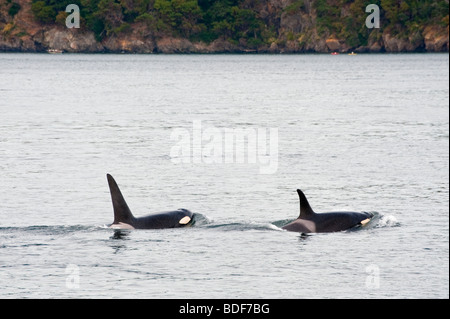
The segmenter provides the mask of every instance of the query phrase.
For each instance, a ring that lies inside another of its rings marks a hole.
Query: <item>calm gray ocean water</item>
[[[0,298],[261,298],[449,298],[449,54],[436,54],[331,56],[325,55],[90,55],[0,54]],[[114,220],[105,173],[114,175],[135,215],[185,207],[197,213],[195,226],[183,229],[126,231],[119,234],[105,227]],[[298,216],[297,188],[303,189],[316,212],[345,209],[376,212],[376,219],[361,230],[308,236],[282,231],[279,227]],[[199,124],[201,134],[214,132],[225,141],[225,130],[245,129],[261,138],[278,135],[270,158],[276,170],[267,175],[260,172],[264,159],[211,163],[211,139],[201,141],[202,158],[195,158]],[[186,132],[189,147],[182,157],[177,132]]]

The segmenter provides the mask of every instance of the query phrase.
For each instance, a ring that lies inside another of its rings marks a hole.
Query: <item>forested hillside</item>
[[[26,42],[25,48],[38,51],[50,47],[74,52],[85,51],[94,52],[111,51],[140,52],[144,53],[153,52],[329,52],[333,51],[394,52],[448,51],[449,0],[434,1],[428,0],[272,0],[60,0],[0,0],[0,49],[22,50],[20,43]],[[65,21],[68,14],[65,10],[68,4],[77,4],[81,11],[81,30],[70,30],[65,27]],[[368,15],[364,10],[368,4],[377,4],[380,9],[380,28],[367,28],[365,21]]]

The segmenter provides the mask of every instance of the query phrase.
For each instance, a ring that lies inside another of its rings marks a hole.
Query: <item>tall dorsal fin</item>
[[[299,189],[297,189],[297,192],[299,196],[300,202],[300,214],[298,218],[301,219],[306,219],[311,216],[315,214],[310,205],[306,197],[303,192]]]
[[[109,174],[107,174],[108,183],[109,185],[114,212],[114,220],[113,224],[124,223],[131,224],[134,218],[117,184],[113,177]]]

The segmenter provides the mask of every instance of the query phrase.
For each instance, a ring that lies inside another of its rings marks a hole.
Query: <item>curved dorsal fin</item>
[[[134,218],[116,182],[113,177],[109,174],[107,174],[108,183],[109,185],[114,212],[114,220],[113,224],[124,223],[130,224]]]
[[[297,192],[299,196],[300,202],[300,214],[298,218],[301,219],[306,219],[311,216],[315,214],[311,207],[310,206],[308,201],[306,197],[303,192],[299,189],[297,189]]]

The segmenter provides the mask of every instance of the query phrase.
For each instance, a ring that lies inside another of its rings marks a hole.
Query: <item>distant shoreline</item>
[[[386,53],[449,53],[448,44],[448,37],[442,37],[417,47],[413,46],[401,39],[390,39],[391,43],[388,48],[384,43],[371,46],[350,47],[343,45],[334,47],[328,44],[329,39],[320,39],[308,49],[298,47],[296,43],[286,43],[282,46],[274,44],[270,46],[265,45],[254,49],[232,43],[226,39],[219,39],[207,44],[203,42],[192,42],[187,39],[166,37],[154,40],[138,38],[131,36],[111,37],[99,42],[95,39],[93,33],[61,28],[51,28],[40,32],[34,36],[11,37],[7,38],[0,35],[0,52],[46,53],[51,50],[67,53],[109,53],[118,54],[122,53],[129,54],[332,54],[347,54],[353,52],[359,54]]]
[[[0,54],[26,54],[59,55],[141,55],[143,56],[148,55],[161,56],[165,55],[169,56],[180,55],[189,55],[210,56],[217,55],[258,56],[266,55],[267,56],[290,55],[319,55],[323,56],[328,55],[335,55],[328,52],[251,52],[213,52],[209,53],[195,52],[178,52],[174,53],[156,52],[149,53],[133,52],[63,52],[59,54],[53,54],[46,51],[32,51],[34,52],[15,50],[0,50]],[[444,54],[449,55],[449,52],[430,52],[426,51],[420,52],[385,52],[365,52],[354,54],[357,55],[432,55],[437,54],[441,55]],[[346,53],[339,53],[338,55],[347,56],[352,54]]]
[[[356,1],[351,3],[340,1],[341,10],[323,0],[291,0],[285,1],[265,0],[256,2],[251,6],[244,0],[237,0],[235,6],[225,1],[221,6],[215,6],[216,2],[182,1],[186,6],[173,8],[170,1],[164,0],[138,8],[132,2],[116,2],[112,8],[103,8],[99,1],[93,1],[93,8],[82,7],[81,21],[77,27],[67,25],[68,14],[64,2],[25,0],[12,0],[0,7],[0,52],[45,52],[52,50],[68,53],[186,54],[267,54],[354,53],[400,53],[449,52],[448,3],[421,2],[419,7],[404,7],[400,15],[395,6],[389,8],[387,1],[381,10],[378,26],[367,26],[368,14],[363,4]]]

